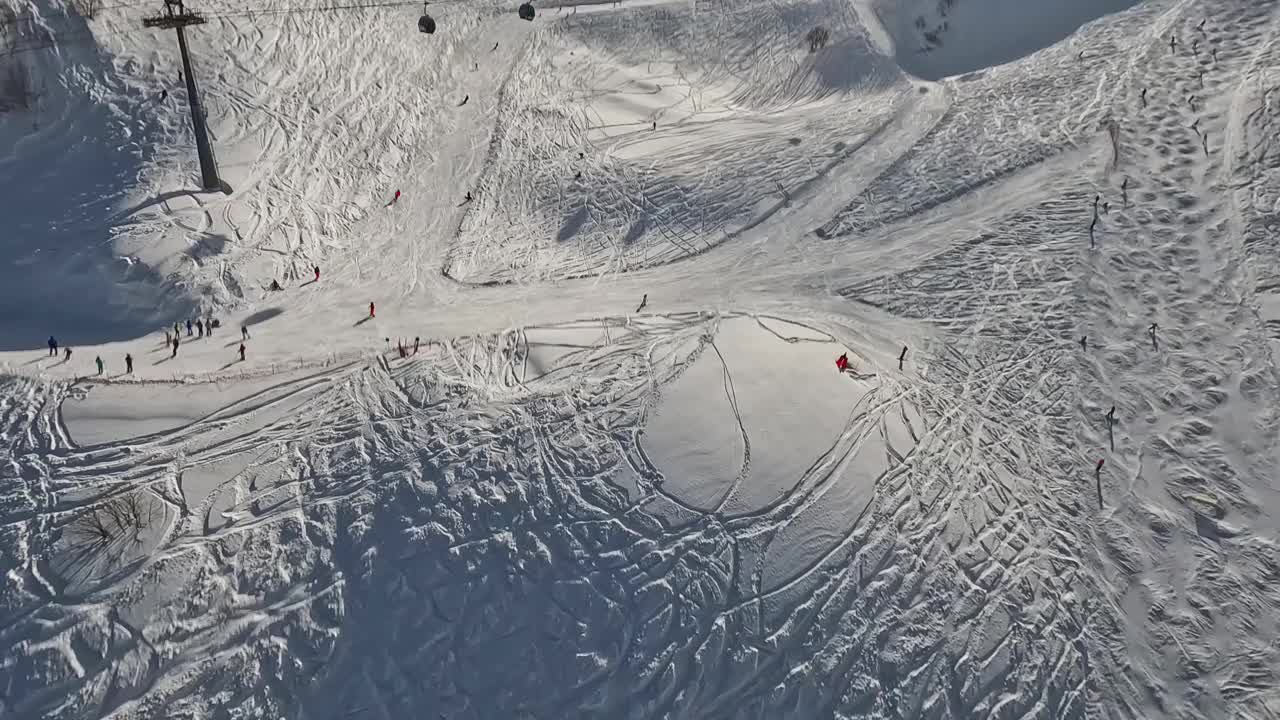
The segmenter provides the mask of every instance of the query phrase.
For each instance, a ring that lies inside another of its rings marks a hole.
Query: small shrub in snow
[[[67,528],[67,535],[75,544],[93,546],[104,546],[119,540],[136,543],[141,541],[142,532],[149,526],[157,514],[156,501],[147,491],[136,491],[118,497],[85,511],[75,518]]]
[[[810,30],[806,37],[806,41],[809,46],[810,53],[816,52],[826,47],[830,39],[830,34],[828,30],[820,25]]]

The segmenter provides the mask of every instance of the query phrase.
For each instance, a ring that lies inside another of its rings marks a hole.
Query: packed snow
[[[0,178],[7,253],[0,302],[0,718],[1280,718],[1280,260],[1280,0],[778,0],[763,4],[658,0],[539,4],[532,22],[493,0],[428,3],[436,32],[418,31],[419,4],[191,0],[208,21],[184,31],[224,188],[203,190],[175,32],[142,28],[160,4],[6,0],[0,5]]]

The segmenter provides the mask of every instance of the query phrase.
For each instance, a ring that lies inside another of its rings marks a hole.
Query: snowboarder
[[[839,372],[843,373],[847,371],[849,366],[849,361],[846,353],[842,353],[837,359],[835,364]]]
[[[95,362],[97,369],[97,374],[99,375],[103,374],[104,369],[104,365],[103,361],[100,356],[95,356]]]
[[[176,357],[179,349],[180,343],[180,337],[175,336],[173,340],[171,358]]]
[[[72,354],[72,350],[69,346],[64,349],[64,363],[70,361]]]
[[[242,340],[250,339],[250,334],[248,330],[247,325],[242,325]]]
[[[193,334],[193,323],[189,318],[186,322],[187,337],[191,337]]]
[[[369,317],[372,318],[376,317],[375,306],[375,302],[369,302]]]
[[[904,346],[898,359],[899,361],[899,370],[902,371],[904,362],[908,351],[908,347]]]
[[[413,353],[415,355],[419,352],[420,344],[420,337],[416,336],[414,340]]]
[[[132,374],[133,370],[133,359],[131,354],[126,354],[125,360],[126,364],[126,374]]]
[[[58,344],[55,338],[51,335],[47,342],[49,349],[49,356],[56,356],[58,349]]]
[[[321,272],[320,268],[317,264],[314,268],[314,281],[317,282],[319,281]]]
[[[242,342],[239,346],[239,358],[241,362],[245,362],[246,345]]]
[[[642,296],[642,300],[635,312],[638,313],[646,307],[647,303],[647,292]]]
[[[197,336],[203,338],[205,333],[204,332],[204,324],[202,320],[198,318],[196,321]]]

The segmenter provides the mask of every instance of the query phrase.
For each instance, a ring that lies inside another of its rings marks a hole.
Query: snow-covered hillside
[[[1277,491],[1280,161],[1280,3],[1275,0],[1023,0],[778,0],[760,5],[652,0],[538,6],[533,22],[490,0],[428,4],[437,32],[418,32],[421,5],[192,0],[209,22],[186,30],[221,174],[232,192],[202,191],[174,33],[141,28],[157,5],[49,0],[5,0],[0,18],[0,208],[8,257],[0,290],[0,718],[1264,718],[1280,716],[1280,495]],[[217,317],[212,334],[179,328],[180,347],[166,345],[174,322]]]

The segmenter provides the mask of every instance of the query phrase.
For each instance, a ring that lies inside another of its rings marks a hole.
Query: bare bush
[[[825,27],[818,26],[810,30],[806,37],[806,41],[809,46],[810,53],[816,52],[826,47],[830,39],[830,33]]]
[[[101,0],[72,0],[72,7],[76,13],[88,19],[92,20],[101,6]]]
[[[116,541],[135,543],[141,542],[142,533],[152,522],[157,512],[157,501],[148,491],[136,491],[113,498],[82,513],[69,524],[66,531],[68,538],[75,544],[89,546],[105,546]]]

